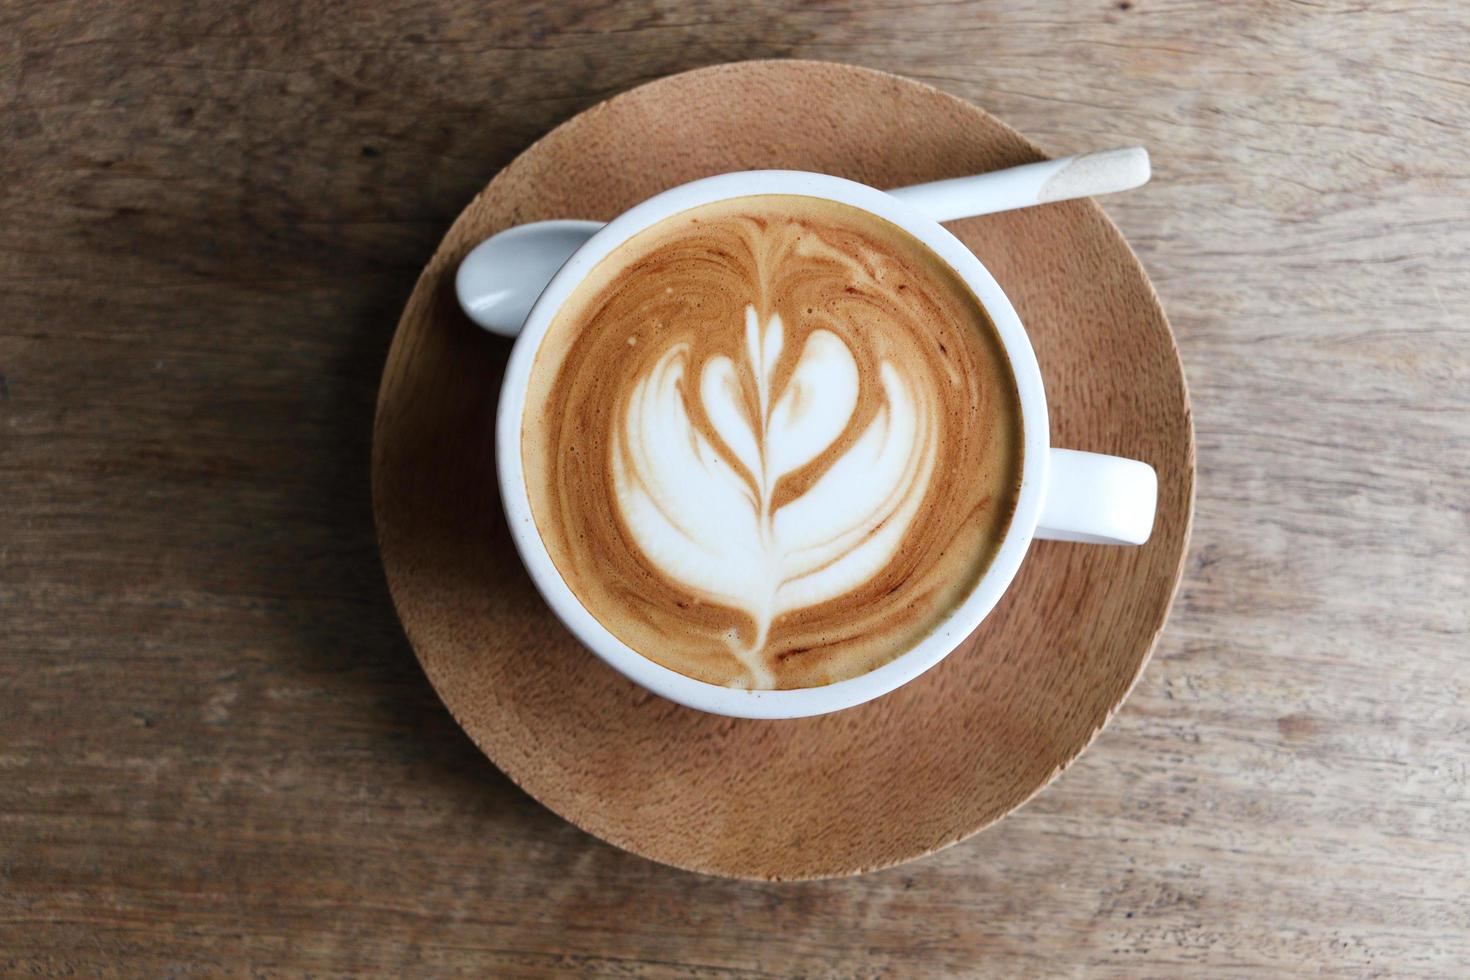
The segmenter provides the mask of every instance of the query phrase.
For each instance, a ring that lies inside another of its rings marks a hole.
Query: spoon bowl
[[[580,220],[548,220],[511,227],[482,242],[465,257],[458,270],[455,283],[459,304],[472,321],[492,333],[511,338],[516,336],[534,303],[554,275],[574,252],[603,225],[599,222]]]

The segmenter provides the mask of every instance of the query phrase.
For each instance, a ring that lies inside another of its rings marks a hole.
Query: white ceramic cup
[[[935,220],[901,195],[829,175],[792,171],[749,171],[710,177],[670,189],[630,209],[593,234],[562,266],[533,305],[511,352],[499,400],[496,437],[499,483],[512,537],[536,586],[555,613],[584,645],[623,675],[651,691],[687,707],[734,717],[769,719],[817,715],[855,706],[887,693],[914,679],[956,649],[979,625],[1011,583],[1033,539],[1124,545],[1145,543],[1153,526],[1157,489],[1156,473],[1145,462],[1050,447],[1047,407],[1040,373],[1031,344],[1008,298],[974,254]],[[1011,522],[990,566],[973,589],[929,635],[889,662],[860,676],[815,688],[749,691],[718,686],[683,675],[646,658],[613,635],[587,611],[559,574],[536,527],[525,482],[522,458],[522,421],[527,405],[528,384],[537,351],[558,311],[589,271],[632,236],[671,215],[720,200],[770,194],[816,197],[856,207],[891,222],[924,243],[962,278],[989,314],[1003,343],[1019,393],[1024,451],[1020,488]]]

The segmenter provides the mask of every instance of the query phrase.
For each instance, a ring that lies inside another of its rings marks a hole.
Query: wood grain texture
[[[1470,331],[1467,17],[1462,5],[1134,2],[799,6],[705,3],[96,4],[12,1],[0,7],[0,877],[0,973],[545,975],[1203,975],[1456,976],[1470,963],[1464,872],[1470,832],[1466,651],[1470,644]],[[367,473],[374,398],[396,317],[445,228],[488,178],[552,126],[607,96],[674,71],[733,59],[796,56],[855,62],[929,81],[1006,119],[1052,154],[1140,142],[1153,150],[1156,180],[1144,191],[1105,200],[1165,299],[1189,375],[1200,458],[1194,537],[1180,598],[1145,677],[1095,746],[1044,794],[980,837],[909,866],[843,881],[761,885],[688,875],[616,850],[575,829],[517,791],[461,734],[424,680],[392,612],[373,540]]]
[[[1040,151],[985,112],[923,84],[867,69],[809,61],[763,60],[711,67],[652,82],[579,115],[547,135],[500,173],[456,221],[414,288],[389,352],[375,418],[373,473],[376,522],[393,600],[431,682],[472,739],[522,788],[573,823],[633,852],[683,868],[744,878],[793,880],[850,874],[897,865],[972,835],[1026,801],[1088,746],[1132,686],[1157,639],[1180,575],[1193,497],[1194,441],[1178,353],[1161,307],[1135,257],[1095,203],[1077,202],[957,222],[951,227],[997,277],[1026,325],[1045,378],[1054,444],[1143,459],[1159,474],[1159,500],[1153,537],[1140,549],[1037,543],[996,610],[958,652],[899,692],[835,715],[777,723],[712,716],[655,698],[590,656],[540,601],[511,541],[497,493],[492,426],[510,344],[473,326],[455,304],[454,272],[472,247],[511,224],[571,215],[606,220],[657,192],[704,176],[764,166],[831,173],[886,188],[978,173],[1036,160]]]

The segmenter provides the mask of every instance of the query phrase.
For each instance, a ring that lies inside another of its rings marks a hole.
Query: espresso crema
[[[1022,469],[1022,430],[1016,385],[992,322],[959,276],[909,233],[867,212],[824,199],[772,195],[740,198],[683,211],[631,238],[596,266],[558,312],[536,356],[529,385],[522,452],[533,515],[554,564],[573,593],[600,623],[639,654],[682,674],[720,685],[766,689],[815,687],[863,674],[902,654],[929,633],[971,592],[991,561],[1011,519]]]

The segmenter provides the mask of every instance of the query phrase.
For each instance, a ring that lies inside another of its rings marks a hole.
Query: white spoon
[[[1151,173],[1148,153],[1142,146],[1093,152],[981,174],[896,189],[888,192],[934,220],[942,222],[1131,189],[1148,182]],[[564,263],[603,224],[584,220],[560,220],[529,223],[507,229],[482,242],[465,257],[456,274],[457,300],[470,319],[491,332],[512,338],[518,333],[536,299]]]

